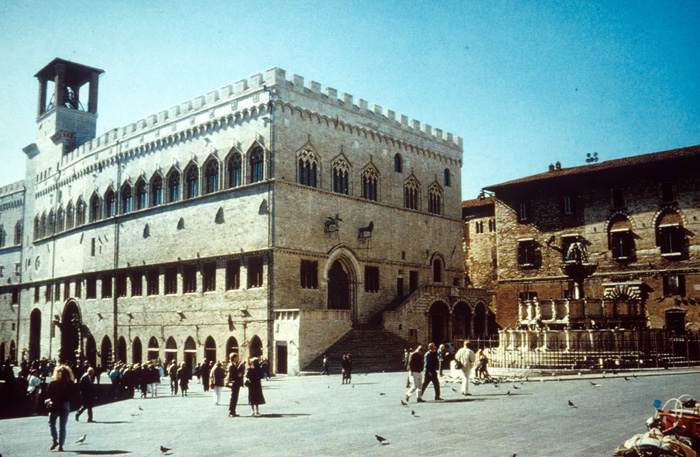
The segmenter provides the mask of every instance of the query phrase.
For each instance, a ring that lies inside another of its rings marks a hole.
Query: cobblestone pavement
[[[386,456],[441,456],[445,455],[486,457],[567,456],[609,456],[616,447],[632,435],[645,430],[644,421],[655,412],[651,402],[687,394],[700,398],[699,372],[695,369],[619,375],[531,378],[526,382],[505,382],[496,387],[490,384],[470,387],[473,396],[464,397],[459,394],[459,385],[446,378],[441,389],[444,401],[434,402],[432,386],[426,392],[427,403],[417,404],[414,396],[408,406],[401,405],[407,376],[401,373],[354,374],[352,385],[341,385],[340,375],[320,376],[279,377],[262,384],[267,404],[261,407],[262,417],[250,417],[246,388],[241,391],[240,417],[229,418],[227,405],[214,406],[211,394],[203,394],[201,385],[194,383],[188,398],[170,396],[166,377],[158,398],[132,399],[95,408],[95,423],[75,422],[73,412],[69,419],[65,454],[161,456],[160,445],[173,449],[167,455],[180,456],[331,456],[339,455]],[[5,457],[50,455],[50,437],[46,417],[31,417],[0,421],[0,454]],[[84,444],[74,444],[84,434],[88,434]],[[386,437],[385,444],[379,444],[374,435]],[[228,403],[229,391],[225,390],[222,397]],[[567,406],[570,399],[577,407]]]

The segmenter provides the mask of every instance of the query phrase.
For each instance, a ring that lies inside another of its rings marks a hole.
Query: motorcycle
[[[614,452],[613,456],[618,457],[698,457],[697,451],[700,451],[700,403],[687,394],[680,397],[670,399],[662,406],[660,399],[653,402],[656,409],[654,416],[650,417],[646,423],[649,432],[636,435],[629,439]]]

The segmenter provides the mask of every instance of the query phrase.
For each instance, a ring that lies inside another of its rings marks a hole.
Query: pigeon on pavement
[[[87,434],[85,434],[75,442],[76,444],[79,443],[84,443],[86,439]]]

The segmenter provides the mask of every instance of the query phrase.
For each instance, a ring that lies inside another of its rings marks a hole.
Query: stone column
[[[47,85],[47,80],[42,77],[39,81],[39,87],[38,104],[37,117],[41,116],[45,111],[46,107]]]
[[[99,73],[95,72],[90,74],[89,89],[88,112],[93,113],[97,113],[97,103],[98,89]]]
[[[64,102],[63,94],[65,75],[65,64],[56,64],[55,87],[55,106],[63,106]]]

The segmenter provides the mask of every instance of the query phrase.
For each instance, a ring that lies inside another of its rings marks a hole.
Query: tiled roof
[[[651,164],[669,160],[673,160],[696,157],[700,158],[700,145],[694,145],[689,147],[659,152],[635,156],[606,161],[598,163],[556,170],[529,176],[506,182],[485,187],[485,190],[491,191],[521,184],[558,178],[566,176],[582,175],[617,169],[631,166]]]
[[[488,197],[484,197],[468,200],[463,201],[462,206],[463,209],[468,208],[472,208],[484,206],[493,205],[496,197],[490,196]]]

